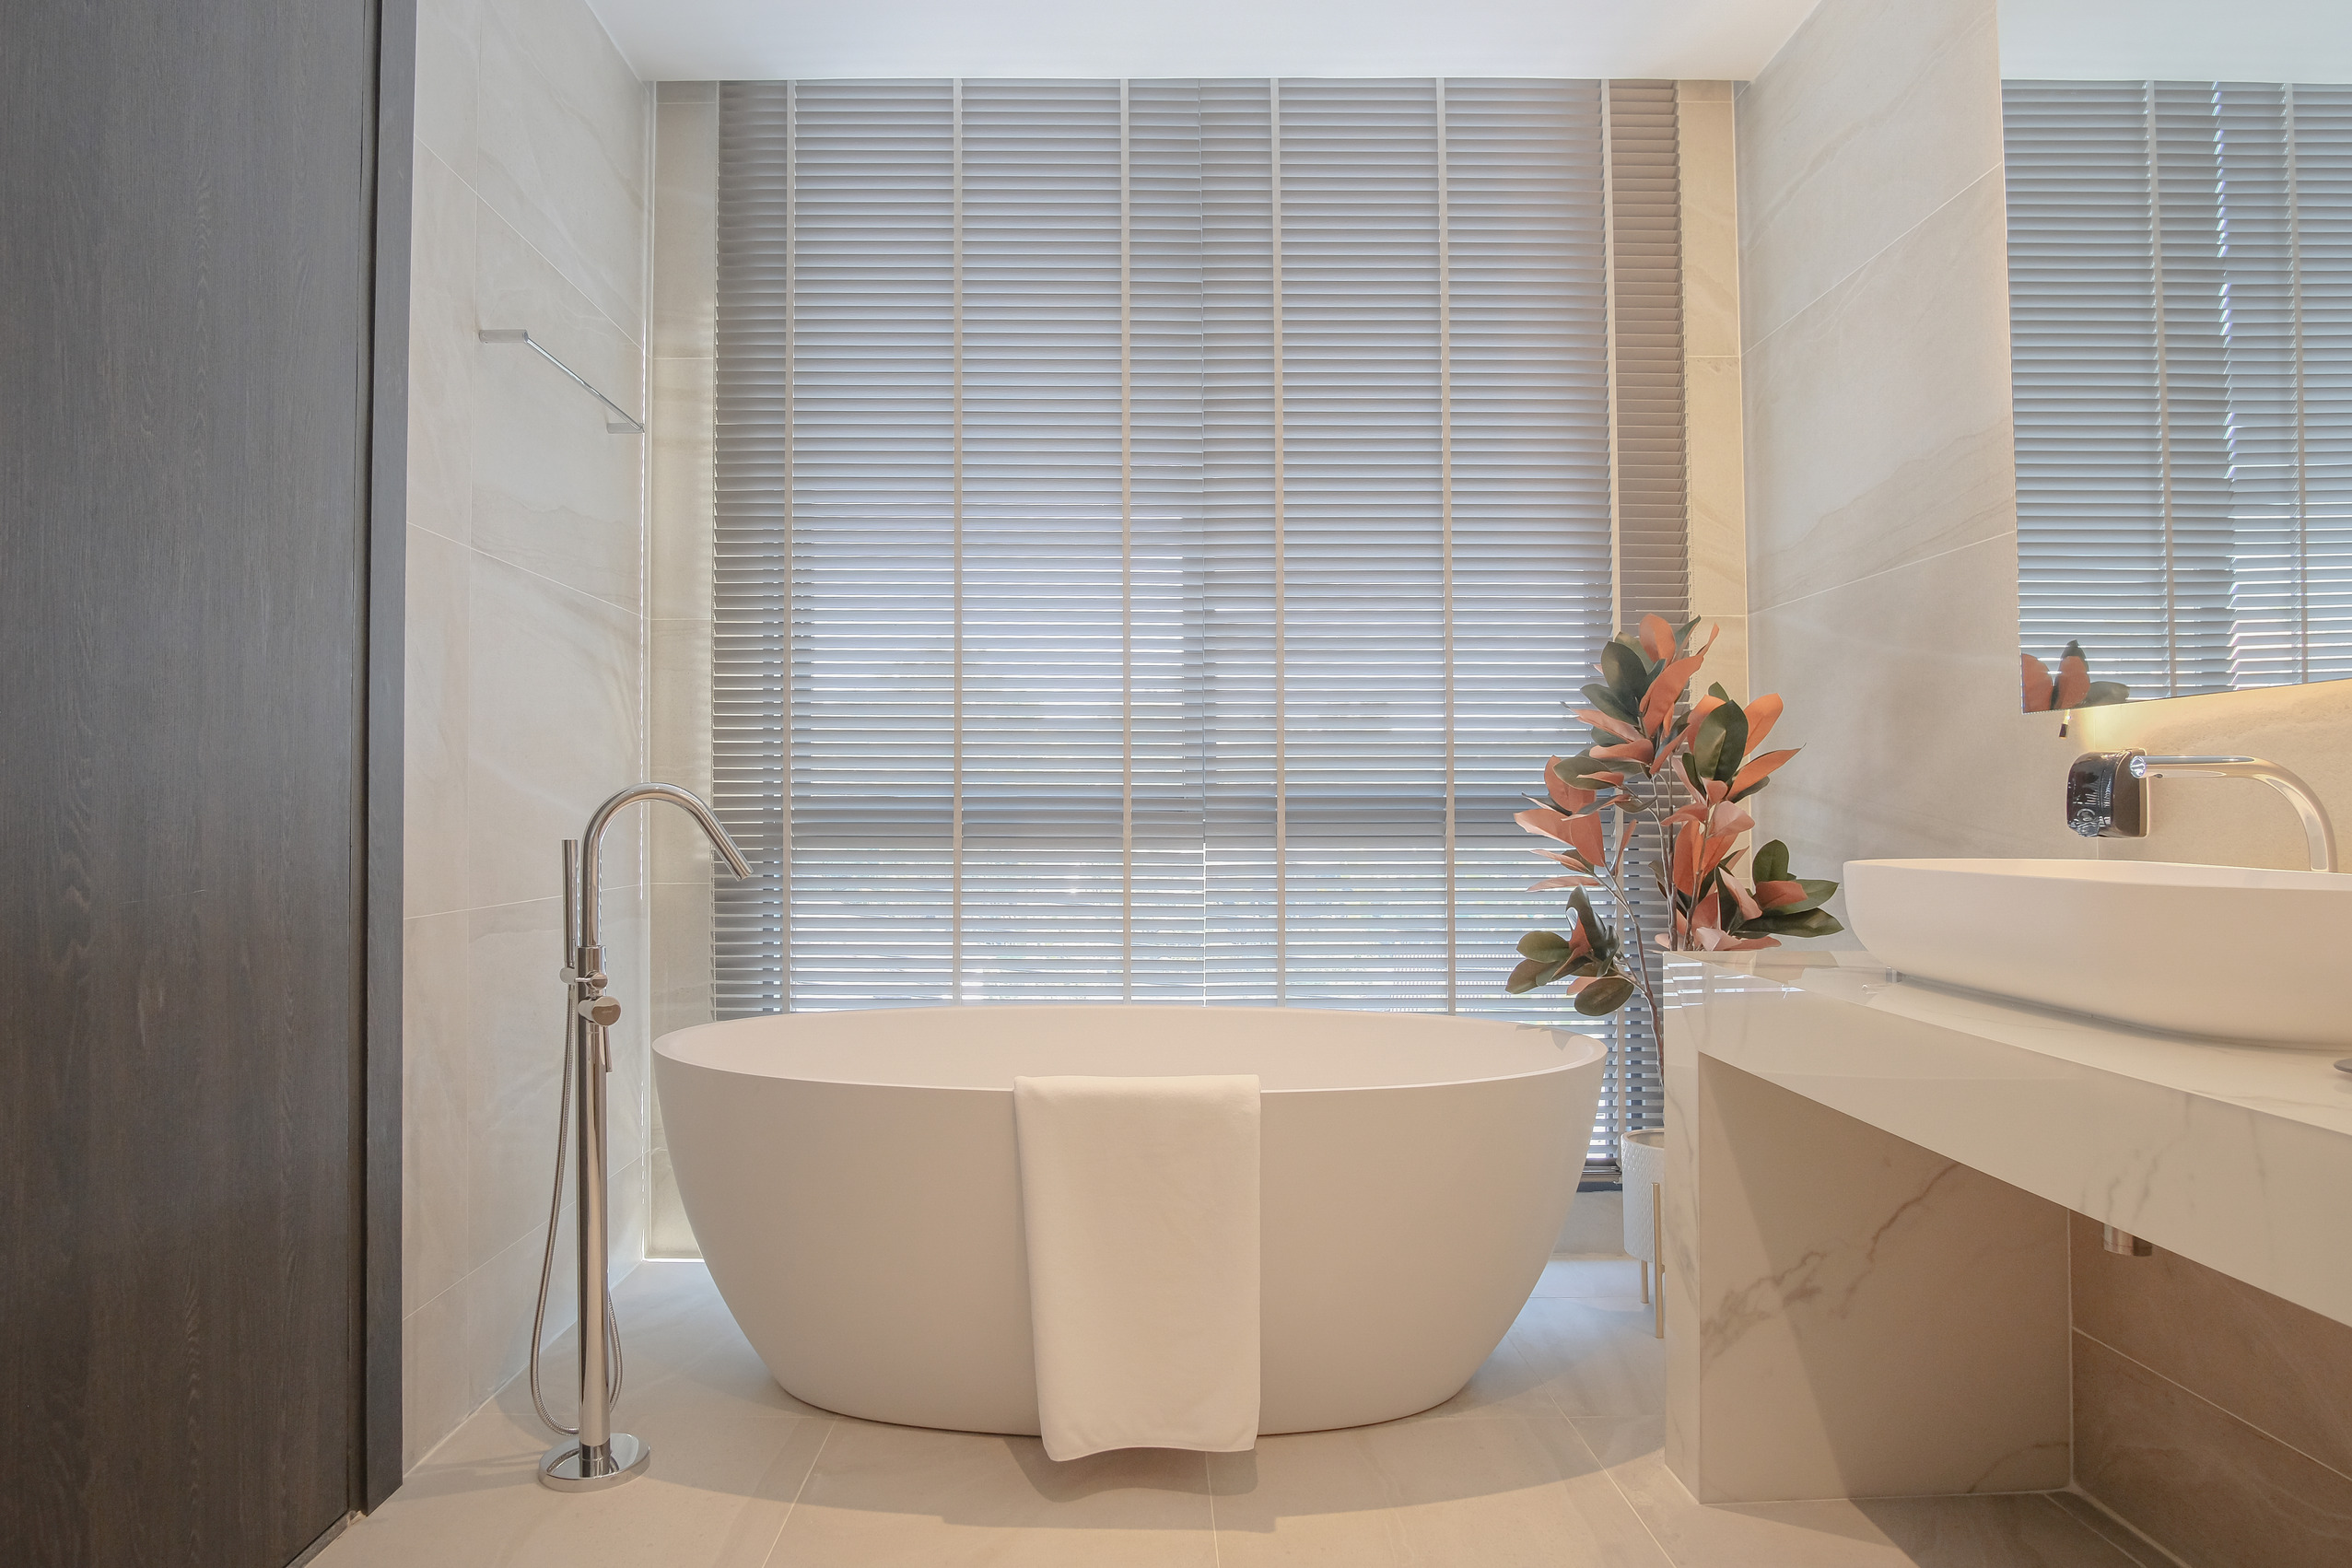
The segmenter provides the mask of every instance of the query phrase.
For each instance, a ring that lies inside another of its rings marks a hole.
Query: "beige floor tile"
[[[1581,1568],[1671,1568],[1627,1503],[1562,1421],[1497,1417],[1485,1420],[1402,1422],[1351,1430],[1265,1438],[1253,1453],[1211,1456],[1209,1469],[1216,1492],[1218,1560],[1222,1568],[1330,1564],[1334,1568],[1515,1568],[1522,1564]]]
[[[1558,1414],[1571,1419],[1648,1415],[1664,1411],[1666,1396],[1664,1343],[1655,1337],[1653,1309],[1629,1298],[1531,1298],[1504,1342],[1525,1359]]]
[[[422,1563],[464,1568],[598,1568],[604,1564],[659,1562],[665,1568],[759,1568],[774,1542],[834,1419],[797,1403],[776,1387],[727,1316],[700,1264],[640,1269],[615,1292],[631,1371],[616,1416],[618,1426],[652,1445],[648,1474],[611,1492],[563,1496],[537,1485],[534,1467],[555,1437],[536,1422],[525,1381],[518,1378],[419,1465],[388,1504],[346,1532],[318,1559],[322,1568],[412,1568]],[[568,1333],[544,1359],[550,1387],[563,1387],[576,1353]],[[567,1399],[555,1413],[570,1418]]]
[[[2129,1559],[2041,1493],[1702,1506],[1665,1467],[1660,1450],[1661,1417],[1573,1423],[1679,1568],[2134,1568]]]
[[[1556,1257],[1548,1264],[1532,1294],[1534,1298],[1602,1299],[1641,1305],[1641,1264],[1635,1259],[1625,1258],[1564,1258]]]
[[[837,1419],[768,1561],[773,1568],[963,1568],[966,1565],[1015,1564],[1022,1568],[1211,1568],[1217,1561],[1204,1456],[1167,1450],[1127,1450],[1061,1464],[1047,1459],[1038,1440],[881,1425]]]

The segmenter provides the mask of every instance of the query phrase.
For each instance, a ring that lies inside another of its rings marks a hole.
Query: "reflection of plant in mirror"
[[[1515,817],[1520,825],[1566,847],[1542,852],[1570,873],[1534,883],[1530,891],[1570,887],[1571,930],[1529,932],[1517,945],[1523,958],[1505,985],[1515,995],[1566,977],[1580,1013],[1613,1013],[1639,991],[1658,1021],[1637,909],[1626,883],[1625,858],[1634,837],[1646,825],[1657,834],[1652,871],[1670,924],[1654,942],[1668,951],[1733,951],[1777,946],[1779,936],[1826,936],[1843,928],[1820,906],[1837,890],[1835,882],[1791,877],[1786,846],[1775,840],[1756,850],[1743,881],[1737,840],[1755,825],[1739,802],[1764,788],[1771,775],[1796,755],[1794,748],[1751,755],[1781,716],[1782,699],[1770,694],[1742,708],[1717,684],[1680,714],[1681,701],[1714,642],[1691,649],[1696,618],[1679,629],[1649,614],[1637,636],[1620,635],[1604,647],[1598,669],[1605,680],[1582,688],[1591,706],[1576,715],[1593,726],[1594,742],[1575,756],[1550,759],[1545,779],[1548,800]],[[1597,917],[1586,895],[1593,887],[1608,892],[1617,907],[1616,927]],[[1613,813],[1613,844],[1604,833],[1603,812]]]
[[[2023,707],[2030,713],[2127,702],[2129,687],[2115,682],[2092,682],[2089,675],[2087,658],[2078,640],[2069,640],[2054,678],[2046,665],[2029,653],[2022,655]]]

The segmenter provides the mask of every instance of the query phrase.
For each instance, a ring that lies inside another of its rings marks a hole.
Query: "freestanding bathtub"
[[[1392,1420],[1445,1401],[1496,1347],[1536,1283],[1576,1189],[1604,1069],[1600,1042],[1563,1030],[1430,1015],[1168,1005],[960,1006],[776,1015],[688,1028],[656,1042],[656,1080],[679,1191],[719,1290],[778,1383],[811,1405],[877,1422],[994,1433],[1038,1432],[1012,1083],[1014,1075],[1254,1073],[1261,1078],[1261,1433],[1316,1430]]]

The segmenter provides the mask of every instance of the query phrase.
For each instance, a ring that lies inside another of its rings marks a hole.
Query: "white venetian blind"
[[[2009,81],[2005,104],[2024,649],[2052,663],[2070,638],[2085,644],[2094,679],[2122,681],[2136,698],[2352,676],[2352,88],[2252,83]]]
[[[1550,755],[1583,743],[1566,708],[1614,625],[1604,85],[1591,81],[1323,80],[730,83],[721,89],[715,728],[720,811],[770,871],[717,892],[720,1014],[944,1001],[1146,1000],[1454,1011],[1534,1021],[1574,1018],[1564,995],[1504,997],[1519,932],[1558,919],[1513,815]],[[1656,1119],[1645,1020],[1621,1042],[1601,1131]],[[1644,209],[1651,296],[1679,293],[1672,244],[1659,245],[1655,147],[1625,210]],[[1646,414],[1644,451],[1675,489],[1643,537],[1679,539],[1679,317],[1670,465]],[[1662,135],[1671,192],[1672,89],[1620,135],[1619,168],[1642,167],[1642,138]]]

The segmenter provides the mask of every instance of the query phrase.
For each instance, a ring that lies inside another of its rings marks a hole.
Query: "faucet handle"
[[[597,994],[583,1000],[577,1004],[576,1010],[580,1017],[601,1027],[609,1028],[620,1019],[622,1010],[616,999]]]
[[[2076,834],[2087,837],[2145,837],[2149,831],[2148,784],[2141,768],[2136,766],[2145,754],[2134,749],[2121,752],[2082,754],[2069,767],[2066,783],[2065,813],[2068,825]]]

